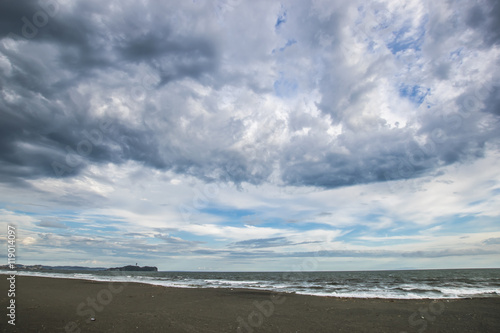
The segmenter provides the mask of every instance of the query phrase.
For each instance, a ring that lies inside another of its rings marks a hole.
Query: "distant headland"
[[[35,265],[27,265],[15,264],[15,267],[13,268],[8,265],[1,265],[0,270],[19,271],[46,271],[61,270],[84,271],[152,271],[157,272],[158,268],[154,266],[145,266],[129,265],[121,267],[108,268],[98,267],[69,266],[57,266]]]
[[[110,271],[156,271],[154,272],[158,271],[157,267],[151,266],[146,266],[142,267],[138,266],[128,265],[127,266],[111,268],[105,270]]]

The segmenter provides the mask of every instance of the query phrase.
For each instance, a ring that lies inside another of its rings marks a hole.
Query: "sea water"
[[[83,279],[99,281],[118,281],[137,282],[170,287],[193,288],[243,288],[322,296],[368,298],[423,299],[500,297],[500,269],[449,269],[445,270],[417,270],[383,271],[322,272],[124,272],[90,271],[19,271],[17,275]]]

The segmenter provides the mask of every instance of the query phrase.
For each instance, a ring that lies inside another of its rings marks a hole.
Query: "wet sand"
[[[134,283],[111,283],[80,280],[16,276],[16,326],[8,324],[8,282],[5,275],[1,275],[0,306],[3,310],[0,326],[2,332],[197,332],[403,332],[500,332],[500,298],[448,300],[399,300],[320,297],[240,289],[192,289],[170,288]]]

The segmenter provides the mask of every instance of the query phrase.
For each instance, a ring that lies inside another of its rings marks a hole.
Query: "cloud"
[[[466,24],[470,27],[479,30],[483,32],[483,40],[486,45],[489,46],[493,44],[498,44],[500,41],[500,35],[499,31],[500,25],[500,18],[499,20],[500,8],[499,3],[493,0],[488,0],[481,4],[475,4],[471,6],[466,14]]]
[[[199,244],[203,242],[187,241],[182,239],[178,237],[175,237],[163,234],[155,234],[154,237],[162,240],[169,244],[175,245],[180,248],[185,248],[189,247],[190,248]]]
[[[20,241],[24,245],[28,246],[33,244],[36,243],[36,239],[32,237],[26,237]]]
[[[1,52],[6,70],[2,85],[10,89],[3,90],[0,168],[4,182],[15,182],[46,177],[73,177],[92,165],[137,161],[151,168],[191,175],[207,181],[262,184],[274,174],[286,185],[332,188],[357,184],[418,177],[433,171],[442,164],[457,163],[483,155],[485,141],[498,143],[497,125],[481,128],[485,116],[477,113],[461,123],[459,131],[435,115],[435,106],[417,118],[417,107],[403,103],[388,105],[387,98],[405,100],[395,88],[399,85],[420,86],[436,97],[435,85],[449,74],[428,72],[427,82],[414,82],[419,60],[400,62],[411,69],[407,80],[396,79],[395,86],[387,85],[388,79],[401,74],[397,69],[398,57],[391,59],[390,45],[417,38],[422,45],[412,49],[417,59],[423,57],[438,29],[420,6],[418,18],[408,22],[397,18],[407,13],[399,8],[368,6],[359,14],[339,15],[342,5],[336,4],[329,8],[321,2],[313,6],[284,4],[280,13],[260,5],[245,7],[270,21],[269,26],[261,25],[255,33],[263,33],[260,44],[278,47],[284,41],[295,40],[293,48],[278,56],[261,47],[246,50],[253,56],[246,67],[263,66],[260,101],[256,101],[254,75],[232,65],[241,60],[235,39],[249,37],[249,28],[239,37],[223,34],[214,17],[207,17],[196,25],[183,25],[183,21],[196,17],[202,8],[186,4],[175,10],[167,4],[131,4],[119,9],[93,2],[57,5],[57,12],[31,41],[22,37],[23,17],[30,18],[43,8],[36,2],[15,5],[3,4],[5,20],[0,29],[2,40]],[[466,21],[457,29],[447,32],[450,38],[457,38],[460,29],[471,28],[478,34],[495,29],[497,4],[487,7],[469,6]],[[362,66],[351,67],[337,43],[343,45],[353,39],[363,47],[376,42],[378,47],[364,57]],[[373,25],[373,14],[383,12],[387,13],[376,34],[363,28]],[[297,96],[308,98],[313,109],[308,111],[294,102]],[[431,140],[436,130],[443,130],[447,138],[438,144]],[[455,98],[458,110],[474,85]],[[227,22],[233,23],[238,7],[225,12]],[[230,90],[237,87],[231,104],[223,102]],[[406,126],[395,128],[392,117],[400,117]],[[422,146],[434,145],[433,151],[420,153]],[[393,37],[385,31],[389,28],[400,31]],[[308,75],[297,69],[313,66]],[[287,91],[273,96],[276,86]],[[355,28],[347,33],[343,28],[347,23]],[[488,18],[486,26],[478,24],[483,16]],[[419,151],[418,162],[413,163],[415,150]],[[339,125],[340,135],[329,132]],[[102,122],[110,124],[108,131],[103,131]],[[159,21],[159,12],[170,13]],[[465,61],[470,54],[463,53],[459,56]],[[311,62],[311,54],[319,55],[315,62]],[[14,31],[20,38],[7,37]],[[426,94],[418,100],[425,105]],[[305,21],[298,23],[299,12]],[[92,17],[100,18],[98,25]],[[281,114],[283,108],[292,110]],[[260,118],[264,112],[270,116]]]
[[[308,252],[317,241],[367,242],[371,238],[412,237],[427,229],[439,234],[452,229],[446,222],[471,231],[472,219],[481,219],[487,229],[497,214],[498,174],[493,170],[500,149],[499,3],[493,0],[403,3],[388,1],[367,4],[361,1],[204,2],[198,1],[141,2],[49,1],[0,2],[0,180],[2,217],[21,222],[39,248],[50,242],[73,249],[84,246],[93,253],[126,251],[127,246],[140,245],[152,258],[162,251],[169,255],[190,248],[208,253],[216,248],[236,253],[272,249]],[[108,226],[118,235],[109,238],[87,232]],[[247,211],[246,218],[216,212],[223,207],[227,211]],[[190,219],[180,216],[178,207],[189,207]],[[124,238],[122,247],[102,244]]]
[[[485,240],[482,242],[486,245],[491,245],[500,244],[500,238],[490,238]]]
[[[236,242],[229,245],[231,247],[254,248],[261,248],[278,247],[292,245],[294,244],[285,237],[274,237],[276,238],[258,239],[254,239]]]
[[[41,227],[55,228],[59,228],[64,229],[68,228],[68,226],[57,219],[42,219],[37,225]]]

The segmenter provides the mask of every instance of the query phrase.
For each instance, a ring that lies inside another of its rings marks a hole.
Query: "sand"
[[[320,297],[240,289],[192,289],[170,288],[134,283],[113,283],[68,279],[16,276],[16,311],[15,326],[8,324],[8,282],[2,274],[0,301],[3,312],[0,324],[0,332],[190,332],[403,332],[500,332],[500,298],[445,300],[402,300]]]

